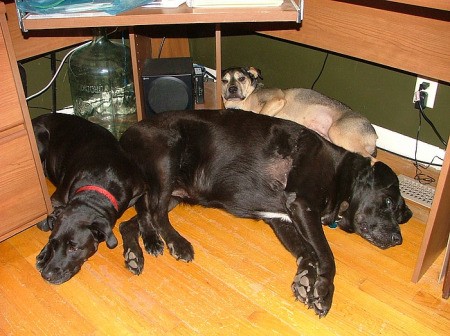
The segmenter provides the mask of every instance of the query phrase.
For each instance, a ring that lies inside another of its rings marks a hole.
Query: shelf
[[[95,26],[130,26],[188,24],[209,23],[266,22],[299,22],[301,15],[299,8],[294,0],[284,0],[282,5],[278,7],[217,8],[191,8],[184,4],[176,8],[168,8],[160,9],[141,7],[117,15],[97,14],[89,14],[64,16],[27,14],[22,16],[23,31],[44,29],[67,28],[83,28]]]

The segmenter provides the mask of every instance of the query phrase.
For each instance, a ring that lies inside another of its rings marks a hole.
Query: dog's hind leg
[[[376,142],[378,137],[372,125],[368,122],[364,123],[358,118],[346,118],[342,120],[338,120],[332,124],[328,132],[328,136],[331,142],[349,151],[360,154],[366,157],[375,157],[377,152],[376,149]]]

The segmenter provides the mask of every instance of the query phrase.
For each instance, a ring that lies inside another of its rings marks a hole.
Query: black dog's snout
[[[395,245],[401,245],[402,243],[402,237],[401,235],[397,233],[393,233],[391,237],[392,243]]]
[[[238,90],[237,86],[233,85],[231,85],[228,90],[229,92],[233,94],[237,92]]]
[[[54,269],[42,271],[41,275],[45,280],[49,282],[53,282],[55,278],[60,271],[59,267]]]

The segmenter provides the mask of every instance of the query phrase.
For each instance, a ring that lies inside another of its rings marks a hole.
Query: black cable
[[[311,89],[314,89],[314,87],[317,82],[320,78],[324,70],[325,66],[326,65],[329,54],[330,53],[327,53],[322,65],[322,67],[317,77],[313,83],[311,87]]]
[[[418,104],[419,109],[418,107],[420,113],[427,122],[432,128],[434,132],[445,147],[447,146],[447,143],[442,137],[438,131],[435,126],[432,122],[426,115],[424,112],[424,109],[422,108],[422,104]]]
[[[434,159],[438,159],[442,161],[444,160],[438,156],[434,156],[431,162],[421,160],[409,157],[410,156],[403,155],[387,149],[379,147],[380,148],[384,151],[395,155],[402,158],[413,161],[417,161],[419,163],[426,165],[426,168],[431,167],[429,166],[442,167],[442,164],[440,163],[433,163]]]
[[[421,128],[422,120],[422,115],[423,114],[419,113],[419,123],[416,135],[416,141],[414,157],[414,163],[413,163],[416,169],[416,173],[414,177],[414,179],[419,181],[422,184],[430,184],[436,181],[434,178],[422,172],[421,168],[425,169],[428,167],[421,166],[418,161],[417,158],[418,144],[419,140],[419,136]]]

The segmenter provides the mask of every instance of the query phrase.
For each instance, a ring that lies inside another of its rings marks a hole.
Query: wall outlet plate
[[[430,83],[429,87],[425,90],[428,94],[426,103],[426,107],[431,108],[433,109],[436,96],[436,94],[438,86],[438,82],[430,79],[421,77],[417,77],[414,93],[416,93],[419,89],[420,84],[424,83]]]

